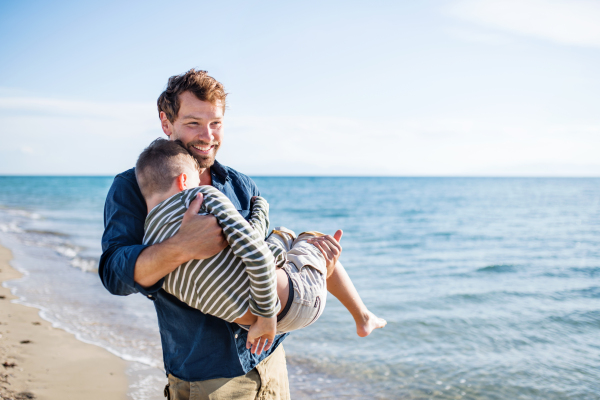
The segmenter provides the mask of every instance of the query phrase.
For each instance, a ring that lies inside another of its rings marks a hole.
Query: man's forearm
[[[190,260],[182,250],[176,238],[173,237],[160,243],[148,247],[141,252],[135,264],[134,277],[135,282],[144,287],[149,287],[155,284],[165,276],[174,270],[180,265]]]

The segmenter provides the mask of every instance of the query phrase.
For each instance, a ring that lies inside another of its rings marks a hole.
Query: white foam
[[[33,212],[25,211],[27,210],[13,209],[4,208],[2,209],[8,213],[6,214],[23,217],[31,219],[36,220],[42,219],[42,216],[40,214]]]
[[[98,271],[97,269],[98,261],[94,259],[88,259],[77,257],[76,257],[72,260],[71,261],[71,265],[76,268],[78,268],[85,272],[94,272],[94,273]]]
[[[74,258],[77,256],[78,252],[79,249],[76,247],[65,243],[55,247],[53,248],[57,251],[56,252],[66,257],[70,258]]]
[[[6,233],[10,232],[15,233],[22,233],[25,231],[24,230],[17,226],[16,222],[12,221],[11,222],[4,224],[0,224],[0,231]]]

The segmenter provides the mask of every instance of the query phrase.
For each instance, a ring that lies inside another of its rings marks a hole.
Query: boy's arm
[[[249,278],[251,295],[250,300],[250,311],[255,315],[267,318],[275,317],[278,311],[277,304],[276,275],[273,256],[260,233],[254,230],[251,226],[239,213],[227,197],[216,189],[210,186],[203,186],[199,189],[204,195],[204,202],[203,206],[207,212],[215,216],[223,229],[223,233],[234,254],[244,262]]]
[[[254,196],[252,206],[250,218],[248,221],[253,228],[258,231],[262,238],[266,238],[269,228],[269,204],[265,199],[259,196]],[[277,267],[282,266],[286,260],[286,253],[281,247],[267,243],[266,243],[274,257],[274,262]]]
[[[262,238],[265,238],[267,235],[269,227],[269,205],[267,201],[263,198],[259,196],[254,196],[253,199],[251,213],[250,217],[248,221],[251,226],[259,233]]]

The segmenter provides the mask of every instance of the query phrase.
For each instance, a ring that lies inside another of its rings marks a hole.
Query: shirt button
[[[238,334],[235,334],[235,339],[239,338],[238,337]]]

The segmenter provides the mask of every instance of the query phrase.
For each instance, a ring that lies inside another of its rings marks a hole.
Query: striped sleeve
[[[276,315],[279,309],[276,286],[276,275],[273,255],[264,240],[264,235],[254,229],[239,213],[228,198],[216,189],[210,186],[203,186],[199,189],[204,195],[204,202],[202,208],[216,217],[223,230],[224,235],[234,254],[242,260],[249,278],[250,294],[250,311],[255,315],[269,318]]]
[[[256,197],[256,198],[252,207],[250,218],[248,221],[253,228],[259,233],[262,238],[266,238],[269,227],[269,217],[268,219],[269,206],[268,202],[262,197]]]

